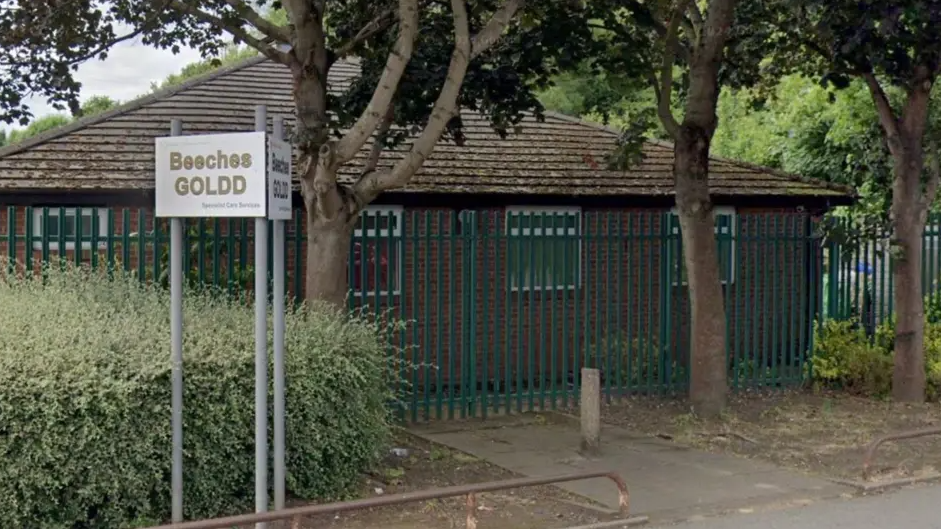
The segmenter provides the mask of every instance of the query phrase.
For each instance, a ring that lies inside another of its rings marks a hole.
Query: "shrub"
[[[884,396],[888,394],[891,386],[892,370],[892,359],[891,352],[872,342],[855,320],[826,320],[822,323],[815,321],[814,336],[814,349],[811,364],[813,379],[816,384],[836,388],[856,394],[871,396]]]
[[[670,360],[669,379],[661,381],[661,356],[668,354],[667,350],[659,346],[655,338],[644,339],[640,337],[630,339],[625,332],[614,331],[602,336],[596,341],[592,338],[587,338],[583,366],[599,369],[606,385],[629,388],[643,387],[649,384],[658,385],[662,383],[675,384],[686,382],[686,369],[674,360]],[[666,373],[662,377],[667,378]]]
[[[933,401],[941,398],[941,308],[937,301],[937,297],[932,298],[928,297],[925,303],[926,320],[924,342],[926,379],[926,395],[928,399]],[[876,343],[888,351],[892,351],[894,347],[895,335],[895,320],[894,315],[878,327],[876,333]]]
[[[890,393],[892,379],[895,332],[895,317],[888,319],[876,328],[874,335],[870,339],[855,320],[827,320],[823,324],[815,323],[815,338],[814,353],[811,361],[814,383],[849,391],[866,396],[884,397]],[[941,321],[931,315],[940,309],[926,302],[925,349],[925,365],[927,382],[926,397],[930,400],[941,398]]]
[[[166,290],[141,285],[136,279],[114,272],[114,277],[71,266],[47,267],[45,284],[39,279],[0,279],[0,449],[4,463],[0,469],[0,527],[83,528],[114,528],[169,518],[171,455],[171,400],[169,300]],[[305,499],[333,499],[347,496],[357,485],[362,472],[375,463],[390,438],[390,371],[387,362],[387,325],[313,306],[289,309],[286,319],[286,399],[287,487],[292,494]],[[184,305],[184,508],[187,519],[252,511],[254,488],[254,360],[253,309],[207,293],[187,290]]]

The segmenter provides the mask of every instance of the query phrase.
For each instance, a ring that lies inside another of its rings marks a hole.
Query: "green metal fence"
[[[890,232],[873,228],[862,234],[849,219],[838,219],[830,223],[824,247],[824,258],[825,276],[821,294],[824,302],[821,308],[823,317],[839,319],[854,318],[870,333],[894,313],[894,292],[893,264]],[[922,239],[921,263],[923,292],[926,297],[941,297],[941,215],[932,213],[929,217]]]
[[[600,367],[605,396],[684,391],[688,383],[689,331],[688,299],[678,221],[672,214],[656,211],[581,211],[576,209],[414,210],[378,206],[361,215],[349,259],[350,306],[391,313],[410,324],[394,337],[389,351],[400,356],[402,409],[412,421],[565,406],[578,399],[580,366]],[[801,213],[748,214],[719,211],[716,229],[727,316],[728,367],[732,388],[791,386],[802,382],[812,341],[812,321],[822,310],[839,316],[847,286],[833,287],[834,259],[827,260],[813,220]],[[166,281],[168,227],[145,210],[10,207],[0,211],[0,255],[12,255],[28,270],[57,255],[95,266],[117,266],[136,273],[144,280]],[[223,286],[232,292],[251,288],[252,222],[248,219],[188,221],[185,266],[190,281]],[[288,294],[303,298],[303,212],[297,211],[286,232]]]

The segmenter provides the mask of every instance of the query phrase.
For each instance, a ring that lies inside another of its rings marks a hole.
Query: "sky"
[[[92,59],[79,66],[76,77],[82,84],[81,97],[83,101],[95,95],[104,95],[123,102],[145,94],[150,90],[150,82],[160,82],[170,74],[177,72],[188,63],[200,60],[202,56],[196,51],[185,47],[176,56],[169,50],[162,50],[140,44],[139,39],[132,39],[118,44],[111,50],[107,59],[103,61]],[[41,97],[32,97],[27,101],[35,118],[57,112]]]

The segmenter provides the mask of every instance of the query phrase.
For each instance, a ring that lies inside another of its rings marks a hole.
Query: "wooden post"
[[[597,455],[600,451],[601,410],[600,385],[600,374],[598,369],[588,368],[583,368],[581,372],[581,381],[580,414],[582,439],[581,444],[581,450],[584,455]]]

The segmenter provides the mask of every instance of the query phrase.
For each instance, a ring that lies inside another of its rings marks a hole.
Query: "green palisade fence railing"
[[[870,333],[894,314],[894,287],[892,250],[889,233],[874,232],[865,237],[855,236],[851,223],[845,218],[832,222],[831,230],[834,234],[826,245],[824,253],[824,264],[826,271],[821,292],[823,317],[839,319],[854,318]],[[926,298],[938,298],[941,294],[941,214],[931,214],[928,219],[922,238],[921,264],[923,292]]]
[[[349,306],[408,321],[407,327],[390,338],[390,364],[399,370],[402,418],[413,420],[475,416],[570,405],[578,399],[580,367],[587,365],[601,369],[604,395],[611,399],[636,393],[660,394],[684,391],[688,385],[690,337],[688,294],[678,220],[661,211],[589,211],[551,209],[503,210],[408,209],[378,205],[361,215],[349,253]],[[891,265],[887,252],[875,243],[842,244],[821,238],[818,223],[803,213],[729,213],[718,209],[716,230],[728,325],[726,333],[730,387],[736,389],[801,385],[808,373],[805,367],[813,345],[813,321],[819,317],[843,318],[857,315],[870,325],[891,315]],[[0,208],[0,256],[14,257],[20,269],[39,271],[39,264],[61,255],[75,262],[134,271],[142,280],[166,282],[169,227],[146,209]],[[185,271],[190,282],[217,285],[234,294],[252,288],[252,222],[248,219],[190,219],[186,225]],[[287,295],[303,299],[305,245],[303,211],[296,210],[285,241]],[[924,259],[926,294],[938,294],[941,263],[940,220],[934,216],[925,232]]]

